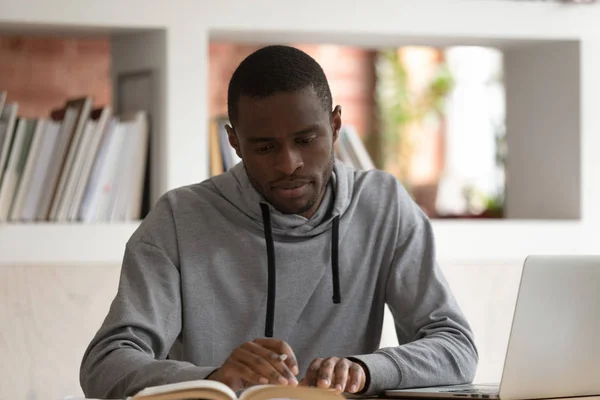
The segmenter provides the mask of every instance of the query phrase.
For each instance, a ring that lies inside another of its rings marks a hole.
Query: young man
[[[305,53],[287,46],[268,46],[247,57],[234,73],[228,89],[229,141],[244,162],[218,177],[165,193],[127,244],[118,291],[105,321],[86,351],[81,368],[81,383],[87,397],[120,398],[152,385],[206,378],[224,382],[235,390],[262,383],[329,387],[351,393],[373,394],[386,389],[471,382],[478,358],[471,331],[435,261],[434,240],[429,221],[395,178],[382,171],[354,171],[335,160],[333,150],[342,122],[340,106],[333,107],[328,81],[319,65]],[[378,350],[385,304],[392,310],[400,346]]]

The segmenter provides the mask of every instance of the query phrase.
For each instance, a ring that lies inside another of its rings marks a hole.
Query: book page
[[[303,386],[291,387],[275,385],[259,385],[246,389],[239,397],[240,400],[321,400],[333,400],[344,399],[343,395],[332,389],[321,389],[313,387],[305,387]]]
[[[191,381],[188,381],[150,387],[143,389],[130,399],[134,400],[142,398],[162,398],[162,395],[166,395],[170,393],[177,393],[192,392],[195,390],[204,389],[222,393],[224,395],[232,400],[236,400],[237,397],[234,391],[226,385],[220,382],[209,380],[195,380]]]

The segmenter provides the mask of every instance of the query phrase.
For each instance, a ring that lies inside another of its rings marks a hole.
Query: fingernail
[[[342,390],[342,388],[341,384],[337,384],[335,388],[337,388],[335,389],[341,392]]]
[[[267,378],[263,377],[262,376],[259,380],[259,383],[265,385],[269,383],[269,380]]]
[[[288,382],[287,379],[286,379],[282,376],[280,376],[278,380],[279,380],[279,382],[283,385],[287,385]]]
[[[298,375],[299,374],[299,370],[297,366],[295,364],[292,369],[292,373],[293,371],[294,375]]]
[[[357,385],[355,384],[351,386],[350,391],[354,393],[355,392],[357,391]]]
[[[329,384],[329,380],[327,379],[322,379],[319,381],[323,383],[323,384],[328,386]]]

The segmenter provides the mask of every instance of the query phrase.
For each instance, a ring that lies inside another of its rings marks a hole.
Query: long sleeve
[[[175,234],[169,230],[171,224],[165,203],[161,203],[156,211],[145,220],[126,246],[117,294],[103,323],[84,354],[80,371],[80,382],[86,397],[101,398],[126,398],[145,387],[187,380],[204,378],[217,367],[198,367],[188,363],[168,359],[169,352],[181,330],[181,312],[180,275],[177,264]]]
[[[389,389],[468,383],[473,380],[478,362],[478,355],[471,330],[467,321],[455,299],[445,278],[435,259],[434,238],[430,223],[424,216],[417,212],[417,220],[397,249],[389,274],[386,287],[386,300],[394,319],[399,346],[379,349],[375,353],[355,356],[367,367],[370,381],[364,393],[373,394]]]

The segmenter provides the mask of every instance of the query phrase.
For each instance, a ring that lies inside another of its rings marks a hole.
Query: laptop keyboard
[[[453,389],[443,390],[443,392],[454,393],[458,393],[467,395],[470,394],[481,395],[481,397],[485,398],[491,395],[496,395],[498,394],[498,390],[493,388],[469,388],[465,389]]]
[[[468,388],[466,389],[453,389],[443,390],[446,392],[450,392],[469,393],[479,393],[494,394],[498,392],[497,389],[489,388]]]

